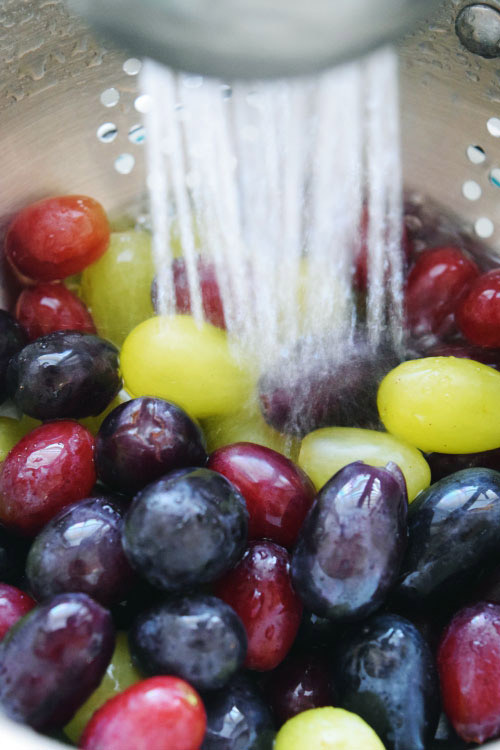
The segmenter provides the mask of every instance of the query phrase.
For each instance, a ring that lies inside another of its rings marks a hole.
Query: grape
[[[498,679],[500,668],[500,606],[483,602],[459,611],[452,620],[444,633],[438,654],[438,665],[444,709],[458,735],[468,742],[481,743],[490,738],[498,736],[500,732],[500,683]]]
[[[140,615],[130,631],[130,646],[133,657],[145,673],[153,675],[164,674],[176,675],[186,680],[198,690],[211,690],[223,687],[242,665],[246,655],[247,639],[242,622],[232,608],[216,597],[204,595],[192,595],[160,604]]]
[[[76,330],[86,333],[97,333],[90,314],[78,297],[62,284],[39,283],[35,286],[24,289],[21,293],[16,304],[16,317],[27,333],[30,340],[34,340],[44,335],[60,330]]]
[[[500,269],[495,269],[479,277],[471,287],[466,297],[458,309],[457,317],[459,326],[462,333],[472,344],[483,347],[500,347],[500,336],[499,332],[500,316]]]
[[[481,566],[493,561],[498,553],[498,540],[500,532],[500,473],[489,469],[476,468],[460,471],[439,481],[423,492],[410,507],[408,519],[409,541],[407,552],[402,568],[402,574],[397,594],[415,606],[421,607],[427,601],[430,606],[456,597],[476,575]]]
[[[11,223],[8,229],[5,242],[6,257],[21,275],[30,279],[41,281],[54,281],[77,273],[100,257],[105,251],[109,242],[109,224],[105,213],[101,205],[93,199],[78,195],[72,195],[45,199],[30,205],[20,211]]]
[[[135,750],[199,750],[204,735],[206,724],[206,716],[202,701],[193,688],[181,679],[170,677],[155,677],[139,682],[106,702],[94,715],[84,731],[79,747],[83,750],[122,750],[129,748]]]
[[[86,268],[83,273],[81,292],[83,300],[92,312],[92,316],[100,336],[111,341],[117,346],[121,346],[130,330],[153,315],[153,308],[150,297],[150,287],[154,272],[151,244],[151,235],[146,232],[127,231],[112,234],[109,246],[105,254],[96,262]]]
[[[355,287],[359,292],[364,293],[367,291],[368,281],[368,238],[369,216],[368,206],[364,205],[361,216],[360,233],[361,245],[358,254],[356,258],[354,274],[354,283]],[[403,252],[405,267],[411,258],[413,250],[413,244],[405,225],[403,231],[401,241],[401,248]]]
[[[78,418],[96,415],[103,411],[119,392],[121,384],[118,368],[118,352],[112,344],[95,336],[77,332],[59,331],[40,338],[24,347],[10,362],[8,370],[8,387],[13,398],[21,410],[30,416],[43,420],[71,417]]]
[[[279,731],[275,741],[274,750],[333,750],[338,748],[342,750],[385,750],[384,746],[373,730],[359,716],[339,708],[325,707],[306,711],[290,719]]]
[[[263,671],[274,669],[285,657],[294,642],[300,623],[302,612],[302,605],[292,586],[290,574],[290,558],[286,550],[278,545],[268,541],[250,542],[245,554],[236,567],[217,583],[215,593],[232,607],[240,617],[246,629],[248,640],[248,647],[245,664],[248,668]]]
[[[406,320],[409,330],[417,337],[432,333],[442,337],[456,328],[454,312],[480,273],[476,264],[461,250],[451,245],[427,250],[419,255],[407,278],[405,296]]]
[[[133,567],[154,585],[169,592],[178,592],[216,579],[233,566],[243,554],[247,537],[248,515],[243,498],[228,480],[215,472],[200,468],[179,470],[148,486],[136,495],[125,522],[123,543],[126,554]]]
[[[264,446],[288,456],[295,450],[295,440],[280,433],[268,425],[263,418],[259,408],[246,404],[244,408],[234,413],[216,416],[202,420],[201,423],[206,439],[209,453],[232,443],[243,442],[251,442]]]
[[[0,583],[0,640],[2,640],[8,631],[13,625],[37,604],[29,595],[17,588],[4,583]]]
[[[141,398],[131,400],[114,409],[101,424],[96,441],[96,464],[98,477],[110,487],[124,493],[133,493],[174,469],[190,466],[203,466],[207,459],[202,432],[196,423],[181,409],[174,404],[161,399]]]
[[[407,501],[403,478],[394,464],[380,470],[356,461],[338,472],[322,489],[302,528],[292,559],[292,577],[295,588],[306,606],[318,615],[341,621],[359,620],[375,611],[383,602],[396,581],[407,542],[406,518],[407,514]]]
[[[190,416],[200,418],[231,413],[242,407],[251,390],[251,378],[230,351],[225,332],[206,323],[198,326],[191,316],[177,315],[178,316],[152,318],[137,326],[125,340],[121,354],[121,365],[126,389],[135,396],[152,396],[172,401],[187,411]]]
[[[25,344],[27,339],[26,334],[17,321],[6,311],[0,309],[0,404],[7,398],[7,369],[11,358],[22,349]]]
[[[61,594],[32,610],[10,631],[0,646],[0,705],[4,712],[14,720],[28,724],[37,729],[57,728],[65,724],[77,709],[100,683],[112,654],[114,643],[114,633],[111,618],[108,612],[85,594]]]
[[[275,717],[280,725],[299,713],[307,710],[331,705],[333,692],[325,656],[316,652],[300,652],[291,654],[271,674],[266,686],[266,694]]]
[[[225,329],[226,325],[223,306],[214,263],[199,255],[196,261],[199,287],[201,294],[203,313],[206,321],[217,327]],[[185,259],[180,257],[173,260],[172,271],[175,290],[176,306],[176,312],[183,314],[191,314],[191,300]],[[151,294],[153,305],[157,310],[157,279],[152,283]]]
[[[118,632],[116,636],[116,646],[105,674],[99,686],[81,706],[71,720],[64,728],[64,732],[69,739],[77,744],[82,732],[94,713],[98,709],[108,700],[141,680],[142,676],[133,664],[129,649],[127,635],[123,632]]]
[[[373,728],[389,750],[426,750],[435,733],[439,717],[439,683],[432,653],[418,630],[408,621],[401,617],[393,615],[379,615],[369,620],[346,638],[340,645],[336,673],[342,707],[359,715]]]
[[[124,511],[124,506],[115,499],[102,495],[83,500],[63,510],[45,526],[35,539],[28,555],[26,571],[31,591],[38,600],[46,600],[59,593],[68,592],[84,592],[106,607],[124,599],[133,584],[133,575],[122,548],[121,541]]]
[[[219,449],[210,456],[208,468],[223,474],[239,489],[245,499],[249,515],[249,538],[268,538],[288,548],[293,545],[306,515],[312,504],[315,494],[314,488],[307,475],[285,457],[273,450],[251,443],[236,443]]]
[[[273,370],[261,377],[259,384],[259,399],[263,416],[272,427],[288,434],[302,436],[313,430],[326,426],[375,427],[378,423],[376,398],[378,385],[385,374],[399,363],[400,359],[388,345],[383,345],[375,352],[364,337],[358,335],[353,344],[347,347],[343,358],[336,351],[333,357],[325,355],[323,361],[311,348],[310,342],[302,342],[293,353],[277,363]],[[317,350],[321,351],[320,343]]]
[[[378,404],[381,420],[389,432],[427,452],[460,453],[472,453],[500,448],[500,422],[497,415],[500,405],[500,374],[490,367],[474,361],[449,357],[430,357],[403,363],[389,373],[379,387]]]
[[[0,521],[10,528],[26,536],[33,536],[63,508],[87,496],[93,488],[96,478],[93,459],[94,439],[84,427],[75,422],[60,420],[37,427],[18,442],[8,455],[0,470]]]
[[[420,452],[411,445],[389,434],[375,431],[352,428],[324,428],[311,433],[304,438],[301,445],[298,462],[301,467],[312,480],[319,491],[326,482],[342,468],[356,461],[363,461],[370,465],[383,467],[390,461],[398,465],[405,477],[410,503],[420,491],[429,486],[431,475],[428,464]]]
[[[272,717],[262,697],[249,678],[241,673],[229,682],[223,689],[204,694],[203,699],[207,713],[207,728],[201,750],[272,750],[275,733]]]

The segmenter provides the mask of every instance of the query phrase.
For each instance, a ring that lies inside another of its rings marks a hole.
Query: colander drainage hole
[[[128,58],[123,64],[123,69],[125,73],[131,76],[135,76],[139,73],[142,66],[141,60],[134,58]]]
[[[500,119],[496,117],[491,117],[487,122],[487,128],[490,134],[496,138],[500,137]]]
[[[144,94],[137,97],[134,102],[134,107],[137,111],[141,113],[145,113],[149,112],[151,107],[152,101],[149,95]]]
[[[134,167],[135,163],[135,159],[133,155],[128,153],[122,153],[115,159],[114,163],[114,167],[116,171],[120,174],[126,175],[130,173]]]
[[[462,192],[465,198],[471,201],[475,201],[479,199],[482,194],[482,190],[480,186],[476,181],[472,180],[468,180],[463,183],[462,188]]]
[[[120,96],[119,92],[116,88],[112,87],[105,90],[101,93],[100,100],[102,104],[106,107],[111,107],[115,106],[119,102]]]
[[[139,145],[143,143],[145,139],[145,130],[144,126],[140,124],[136,124],[129,129],[128,133],[128,137],[129,141],[135,144],[139,144]]]
[[[470,162],[476,165],[482,164],[486,159],[486,154],[484,150],[481,146],[472,144],[468,146],[466,153],[468,158]]]
[[[105,143],[109,143],[115,140],[118,133],[117,127],[114,123],[110,122],[106,122],[101,124],[98,128],[96,133],[97,137],[101,142]]]
[[[476,234],[482,239],[486,239],[492,236],[494,231],[494,224],[488,217],[482,217],[477,219],[474,226]]]
[[[489,177],[490,181],[495,187],[500,188],[500,168],[493,168],[490,172]]]

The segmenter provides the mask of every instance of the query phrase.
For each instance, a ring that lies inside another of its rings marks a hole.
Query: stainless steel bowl
[[[137,137],[144,101],[138,99],[135,52],[127,52],[107,42],[97,40],[83,21],[68,11],[61,0],[0,0],[0,47],[3,66],[0,84],[0,234],[14,212],[26,203],[47,195],[68,192],[88,193],[101,201],[111,214],[119,215],[123,208],[142,202],[145,181],[142,140]],[[472,3],[461,0],[445,0],[430,24],[424,22],[400,44],[401,66],[402,124],[405,182],[417,198],[420,194],[455,214],[472,237],[481,238],[493,252],[500,252],[500,63],[494,58],[486,59],[466,49],[456,36],[455,23],[462,9]],[[0,747],[19,750],[48,750],[58,745],[0,717]],[[476,28],[468,10],[468,22],[459,26],[464,41],[473,49],[495,55],[495,36],[486,41],[480,27]],[[476,13],[487,17],[486,29],[494,28],[500,4],[492,0]],[[3,278],[0,302],[8,299]],[[487,746],[500,750],[498,741]]]

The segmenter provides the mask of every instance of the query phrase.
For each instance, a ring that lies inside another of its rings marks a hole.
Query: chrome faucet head
[[[73,0],[69,0],[71,6],[86,17],[96,26],[139,55],[150,56],[174,68],[226,78],[256,78],[308,74],[364,53],[396,38],[439,4],[439,0],[308,0],[187,0]]]

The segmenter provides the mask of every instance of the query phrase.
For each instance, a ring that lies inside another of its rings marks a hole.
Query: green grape
[[[108,700],[144,678],[132,663],[126,632],[117,632],[116,645],[112,658],[105,674],[99,686],[79,709],[68,724],[64,727],[64,731],[68,738],[76,744],[79,740],[83,730],[95,711],[99,708]]]
[[[277,735],[274,746],[274,750],[385,750],[384,746],[374,731],[362,718],[355,714],[340,708],[324,707],[305,711],[295,716],[284,724]]]
[[[147,232],[128,231],[112,234],[110,244],[104,255],[95,263],[86,268],[82,274],[82,297],[91,313],[99,335],[111,341],[120,347],[130,330],[146,319],[152,316],[154,311],[151,300],[151,285],[154,274],[154,267],[151,248],[151,237]]]
[[[204,420],[201,425],[207,441],[207,449],[209,453],[220,447],[237,442],[250,442],[259,444],[277,451],[288,457],[293,453],[296,446],[294,439],[280,433],[268,425],[263,418],[257,406],[243,409],[232,414],[208,418]]]
[[[431,477],[430,468],[420,451],[404,441],[390,434],[361,428],[332,427],[319,429],[308,434],[302,441],[298,463],[311,479],[318,490],[336,473],[345,466],[356,461],[363,461],[369,465],[381,467],[392,461],[398,465],[406,478],[409,502],[413,500],[419,492],[429,486]]]
[[[380,384],[378,395],[378,406],[380,417],[388,431],[424,451],[452,454],[464,454],[492,450],[500,447],[500,421],[498,416],[500,404],[500,373],[487,365],[467,359],[450,357],[428,357],[405,362],[389,372]]]
[[[125,340],[121,353],[121,365],[125,388],[135,396],[151,396],[171,400],[197,419],[232,413],[241,409],[248,399],[254,386],[251,376],[243,364],[236,360],[229,346],[226,332],[208,323],[202,323],[199,327],[190,315],[153,317],[134,328]]]
[[[8,453],[21,438],[33,429],[41,424],[40,422],[27,416],[24,416],[19,420],[8,417],[0,417],[0,463],[4,461]]]

